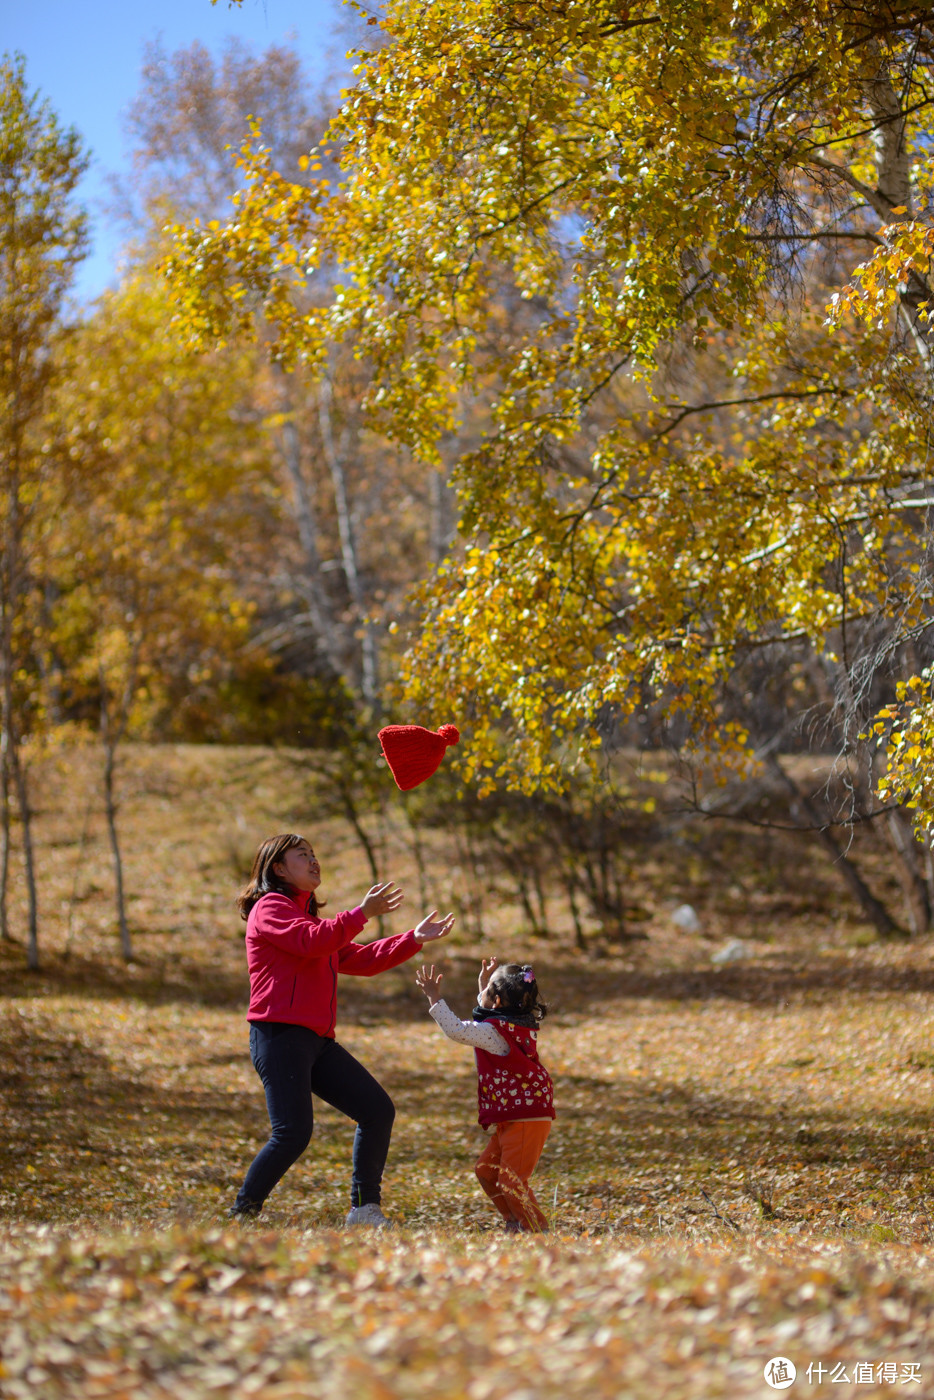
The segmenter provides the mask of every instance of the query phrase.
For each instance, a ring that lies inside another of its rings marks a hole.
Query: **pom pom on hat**
[[[452,724],[443,724],[436,733],[419,725],[389,725],[380,730],[378,735],[386,761],[400,790],[407,791],[417,786],[432,776],[439,766],[447,747],[457,743],[460,737],[458,729]]]

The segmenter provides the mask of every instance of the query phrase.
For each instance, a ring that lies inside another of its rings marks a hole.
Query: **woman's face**
[[[296,889],[303,892],[313,892],[321,883],[320,866],[309,843],[304,840],[286,851],[282,860],[273,864],[273,872]]]

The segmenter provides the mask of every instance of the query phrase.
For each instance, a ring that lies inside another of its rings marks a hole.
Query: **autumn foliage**
[[[438,4],[423,8],[399,1],[379,18],[385,43],[361,63],[324,148],[339,151],[343,177],[282,181],[257,130],[240,155],[244,184],[233,221],[186,232],[173,263],[175,292],[188,323],[209,341],[259,308],[283,361],[320,364],[334,342],[350,342],[371,367],[370,421],[430,464],[463,433],[455,469],[465,544],[424,588],[422,621],[403,669],[410,700],[427,709],[453,696],[475,726],[463,763],[471,781],[490,771],[530,786],[560,779],[563,759],[599,746],[608,720],[625,726],[653,696],[700,754],[741,764],[794,731],[762,726],[749,676],[763,654],[811,704],[830,711],[840,751],[858,751],[882,681],[926,635],[927,615],[925,447],[929,409],[929,17],[922,6],[862,10],[849,4],[749,5]],[[302,293],[326,267],[332,295]],[[467,442],[480,404],[483,433]]]

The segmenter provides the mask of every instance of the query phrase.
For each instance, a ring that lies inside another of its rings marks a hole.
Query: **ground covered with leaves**
[[[930,1362],[931,1256],[892,1247],[874,1253],[838,1242],[694,1244],[564,1240],[512,1241],[436,1230],[360,1239],[334,1232],[261,1230],[244,1236],[229,1231],[178,1227],[162,1234],[81,1235],[70,1239],[45,1231],[5,1241],[1,1260],[7,1278],[4,1388],[9,1395],[167,1396],[360,1397],[365,1400],[412,1396],[505,1400],[509,1397],[728,1396],[765,1394],[764,1362],[776,1356],[807,1356],[823,1364],[825,1385],[798,1384],[805,1393],[929,1393],[922,1378]],[[835,1366],[848,1380],[826,1380]],[[856,1380],[861,1361],[872,1379]]]
[[[475,1185],[470,1166],[483,1141],[474,1123],[474,1074],[470,1052],[444,1040],[413,983],[414,964],[372,980],[343,979],[341,1040],[380,1075],[399,1108],[383,1202],[399,1228],[391,1236],[349,1235],[340,1228],[345,1211],[352,1126],[322,1106],[311,1148],[286,1177],[259,1223],[236,1231],[224,1217],[267,1122],[257,1079],[248,1063],[242,939],[230,907],[239,859],[266,830],[314,821],[284,761],[259,754],[228,757],[226,770],[207,750],[146,754],[133,767],[136,786],[124,809],[138,961],[128,969],[113,958],[106,868],[71,786],[83,772],[77,759],[47,785],[40,820],[56,854],[40,887],[50,929],[42,972],[23,972],[22,949],[2,949],[0,1087],[5,1121],[0,1145],[0,1395],[261,1397],[761,1396],[772,1357],[788,1357],[799,1370],[793,1393],[847,1395],[934,1394],[934,1219],[929,1107],[934,1090],[934,972],[929,941],[872,942],[844,902],[814,901],[823,886],[803,862],[783,888],[752,883],[745,923],[671,864],[663,900],[646,885],[638,895],[654,911],[647,937],[596,956],[575,950],[559,937],[530,947],[506,910],[482,947],[460,942],[445,949],[446,994],[463,1016],[470,1010],[480,952],[533,956],[545,996],[553,1004],[541,1036],[542,1055],[555,1076],[559,1117],[534,1182],[553,1231],[544,1239],[505,1238]],[[328,873],[329,908],[346,907],[367,883],[346,831],[309,827]],[[678,934],[664,921],[676,899],[691,897],[712,936]],[[718,966],[710,960],[727,933],[741,933],[748,949],[743,962]],[[272,763],[283,762],[279,820]],[[789,914],[789,902],[810,897],[817,907]]]

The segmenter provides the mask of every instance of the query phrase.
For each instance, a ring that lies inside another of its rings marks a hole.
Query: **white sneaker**
[[[379,1205],[373,1202],[351,1208],[346,1218],[345,1227],[352,1227],[365,1226],[382,1229],[393,1229],[393,1223],[384,1216]]]

